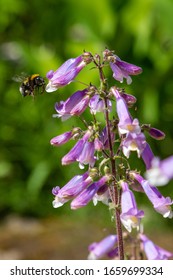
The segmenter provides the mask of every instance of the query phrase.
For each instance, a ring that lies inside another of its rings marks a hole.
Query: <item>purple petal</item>
[[[133,64],[128,63],[124,61],[117,57],[116,58],[116,62],[117,66],[121,68],[121,70],[122,70],[127,73],[129,74],[127,75],[137,75],[141,73],[142,73],[142,68]]]

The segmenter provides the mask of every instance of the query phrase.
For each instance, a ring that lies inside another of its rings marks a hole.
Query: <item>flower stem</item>
[[[105,107],[105,116],[107,133],[108,137],[109,147],[110,157],[111,167],[111,171],[114,179],[113,182],[112,187],[110,190],[110,194],[112,201],[116,207],[115,206],[115,210],[114,214],[116,226],[118,242],[118,246],[119,258],[120,260],[124,260],[124,250],[123,239],[121,222],[120,215],[120,210],[121,192],[118,191],[118,187],[116,181],[116,167],[115,163],[113,145],[111,135],[111,128],[110,124],[108,107],[107,96],[107,85],[102,68],[103,67],[98,67],[100,76],[101,86],[101,90],[102,94],[104,91],[105,95],[104,99]]]
[[[105,104],[105,112],[106,126],[109,144],[110,156],[111,168],[112,174],[114,179],[112,187],[110,191],[110,194],[113,202],[116,207],[115,208],[115,214],[114,212],[116,225],[118,241],[118,245],[119,259],[122,260],[124,259],[124,251],[123,240],[121,223],[120,214],[120,203],[121,199],[120,198],[121,194],[118,190],[118,187],[116,183],[116,168],[114,156],[113,145],[111,137],[111,129],[110,125],[108,109],[107,103],[107,99],[105,96],[104,100]]]

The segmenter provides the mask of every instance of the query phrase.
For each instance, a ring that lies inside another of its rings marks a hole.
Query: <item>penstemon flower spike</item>
[[[142,68],[133,64],[123,61],[112,51],[105,49],[102,56],[97,54],[93,55],[89,52],[85,52],[77,57],[69,59],[64,63],[55,71],[50,70],[46,75],[49,81],[46,87],[47,92],[55,91],[73,82],[79,73],[86,68],[87,64],[91,64],[90,70],[93,68],[98,70],[98,85],[93,85],[91,80],[87,88],[85,83],[81,82],[86,88],[76,91],[64,101],[58,101],[55,105],[56,112],[53,116],[65,121],[72,117],[79,117],[83,124],[83,129],[79,127],[74,128],[55,137],[50,140],[51,145],[57,147],[61,146],[69,141],[73,140],[73,145],[69,152],[61,158],[62,165],[68,165],[78,161],[79,167],[83,172],[75,176],[61,188],[57,186],[53,188],[52,193],[54,196],[53,207],[58,208],[71,201],[70,206],[72,210],[87,206],[92,200],[95,206],[100,201],[110,209],[111,217],[115,221],[116,231],[101,240],[90,245],[88,259],[98,259],[107,256],[108,258],[121,259],[127,258],[130,259],[140,259],[143,254],[149,259],[166,259],[171,258],[173,254],[157,246],[142,233],[138,233],[142,227],[142,222],[145,218],[143,210],[139,210],[135,199],[135,191],[140,191],[142,195],[146,195],[149,200],[152,204],[155,211],[167,218],[173,218],[173,213],[171,207],[173,203],[170,197],[164,197],[156,187],[165,184],[173,178],[173,158],[172,156],[162,161],[155,156],[145,136],[145,131],[153,138],[157,140],[163,140],[166,135],[162,131],[145,124],[141,124],[137,118],[133,118],[131,112],[136,101],[136,97],[125,92],[124,88],[120,88],[119,84],[125,80],[129,85],[132,81],[131,77],[142,73]],[[143,160],[146,170],[144,177],[140,174],[139,170],[131,170],[130,166],[129,157],[135,151],[139,159]],[[104,67],[109,67],[115,80],[115,84],[109,85],[108,80],[104,72]],[[124,251],[124,243],[126,248],[135,244],[134,254]],[[87,119],[82,115],[86,109],[89,112],[91,117]],[[103,122],[98,121],[97,116],[103,113]],[[136,237],[130,235],[132,231],[136,233]]]

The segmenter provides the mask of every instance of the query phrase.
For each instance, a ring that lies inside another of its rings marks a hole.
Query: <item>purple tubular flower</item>
[[[158,129],[152,127],[148,124],[143,124],[142,126],[142,130],[145,131],[147,131],[151,137],[157,140],[163,140],[165,137],[165,133],[162,131]]]
[[[140,134],[141,132],[141,130],[138,119],[135,119],[133,120],[130,114],[126,103],[124,99],[118,90],[115,89],[117,88],[112,87],[111,90],[116,99],[116,107],[119,120],[118,127],[120,135],[125,134],[130,132],[131,133]]]
[[[130,75],[137,75],[141,73],[142,72],[142,68],[132,64],[126,62],[121,60],[117,55],[114,55],[113,51],[111,51],[107,49],[105,49],[104,53],[103,51],[104,61],[110,62],[110,66],[113,72],[113,75],[114,79],[115,79],[122,83],[124,78],[127,80],[127,84],[130,84],[132,81]]]
[[[115,80],[117,80],[121,83],[122,83],[124,78],[126,79],[127,83],[127,84],[131,84],[132,80],[130,76],[131,75],[137,75],[141,73],[142,72],[142,68],[132,64],[126,62],[121,60],[118,56],[115,55],[114,58],[115,61],[114,62],[110,62],[110,66],[113,72],[113,76]]]
[[[166,198],[160,193],[156,187],[150,186],[148,181],[146,180],[140,175],[134,172],[132,172],[132,174],[136,180],[140,183],[145,193],[150,201],[153,205],[154,209],[159,213],[165,218],[171,218],[173,217],[173,213],[170,205],[172,205],[173,203],[173,202],[170,197],[166,197]]]
[[[75,197],[81,192],[89,185],[92,183],[92,179],[89,175],[88,172],[86,172],[82,175],[77,175],[75,176],[63,187],[61,189],[58,187],[53,188],[52,192],[55,196],[53,203],[54,208],[56,208],[60,207],[66,202],[71,199]]]
[[[81,70],[86,66],[86,62],[83,60],[83,56],[82,55],[75,58],[72,58],[68,60],[58,68],[55,72],[52,70],[49,71],[46,76],[49,80],[49,82],[46,87],[46,91],[48,92],[52,92],[57,90],[59,88],[71,83]]]
[[[123,181],[120,181],[120,184],[122,188],[121,204],[121,208],[122,212],[120,217],[121,219],[121,221],[125,228],[130,232],[131,232],[132,228],[139,228],[141,218],[144,217],[144,211],[140,210],[138,210],[135,199],[134,194],[130,191],[127,183]]]
[[[69,132],[66,132],[53,138],[50,140],[50,144],[54,146],[59,146],[63,144],[64,144],[70,140],[73,135],[72,131],[67,131]]]
[[[109,180],[109,176],[105,176],[107,175],[104,176],[96,182],[92,183],[88,188],[83,191],[72,201],[71,205],[71,209],[75,209],[74,210],[85,206],[92,200],[95,194],[96,194],[100,187],[101,187]]]
[[[85,173],[81,175],[77,175],[72,178],[64,187],[59,190],[58,195],[59,197],[68,198],[73,198],[77,195],[82,191],[86,181],[87,179],[87,185],[89,185],[92,181],[91,177],[89,177],[89,173],[87,172],[85,172]]]
[[[76,161],[76,160],[80,155],[83,149],[84,143],[85,143],[83,139],[80,139],[74,146],[61,160],[62,165],[66,165],[71,164],[71,163]]]
[[[55,105],[55,109],[57,112],[57,114],[52,115],[55,117],[61,117],[63,121],[68,119],[69,118],[74,115],[79,115],[85,110],[88,105],[89,101],[89,96],[87,95],[88,91],[88,89],[83,89],[85,90],[75,92],[74,94],[69,97],[66,101],[62,101],[58,104],[57,102]]]
[[[130,114],[126,103],[124,99],[118,90],[114,87],[112,87],[111,90],[112,94],[115,96],[116,100],[116,108],[119,120],[118,127],[120,135],[125,134],[129,132],[139,134],[141,131],[141,129],[139,125],[139,121],[136,119],[133,120]]]
[[[75,161],[77,161],[79,162],[79,166],[82,170],[84,167],[83,165],[88,164],[93,168],[96,158],[94,155],[95,151],[94,143],[93,141],[91,142],[88,141],[90,136],[91,136],[91,132],[92,131],[88,130],[87,131],[83,137],[83,138],[78,141],[75,145],[69,152],[69,153],[65,155],[62,159],[62,165],[67,165]]]
[[[147,169],[151,168],[151,164],[154,157],[154,155],[149,144],[147,142],[145,146],[145,147],[141,154],[141,156],[145,164]],[[153,185],[155,185],[154,183]]]
[[[148,129],[148,132],[152,138],[156,139],[157,140],[163,140],[165,137],[165,133],[158,129],[151,127]]]
[[[137,151],[138,158],[139,157],[140,157],[146,145],[146,141],[145,137],[143,133],[135,134],[137,133],[128,133],[125,139],[123,140],[122,145],[123,152],[126,157],[129,158],[130,152],[131,151]]]
[[[173,177],[173,156],[171,156],[161,161],[157,157],[153,158],[152,162],[149,170],[147,170],[145,175],[150,184],[158,186],[161,186],[167,184]]]
[[[133,120],[130,114],[126,103],[124,99],[116,88],[117,87],[112,87],[111,89],[111,93],[113,94],[116,99],[116,109],[118,116],[119,120],[119,124],[118,125],[120,134],[121,134],[127,133],[127,129],[124,133],[124,131],[121,131],[121,126],[129,126],[131,125]]]
[[[140,234],[140,239],[142,242],[143,248],[148,260],[167,260],[172,257],[173,257],[173,253],[170,252],[158,246],[151,241],[146,235],[142,234]]]
[[[101,242],[96,243],[96,242],[91,244],[88,249],[90,252],[90,253],[88,257],[89,260],[94,260],[102,258],[106,254],[111,256],[111,253],[115,247],[115,246],[117,242],[117,236],[115,235],[110,235],[108,236],[100,241]]]

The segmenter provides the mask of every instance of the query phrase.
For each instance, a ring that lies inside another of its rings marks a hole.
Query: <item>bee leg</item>
[[[33,99],[35,98],[34,91],[31,91],[30,93],[30,97],[31,95]]]
[[[41,94],[43,94],[45,90],[45,85],[42,85],[41,92]]]

